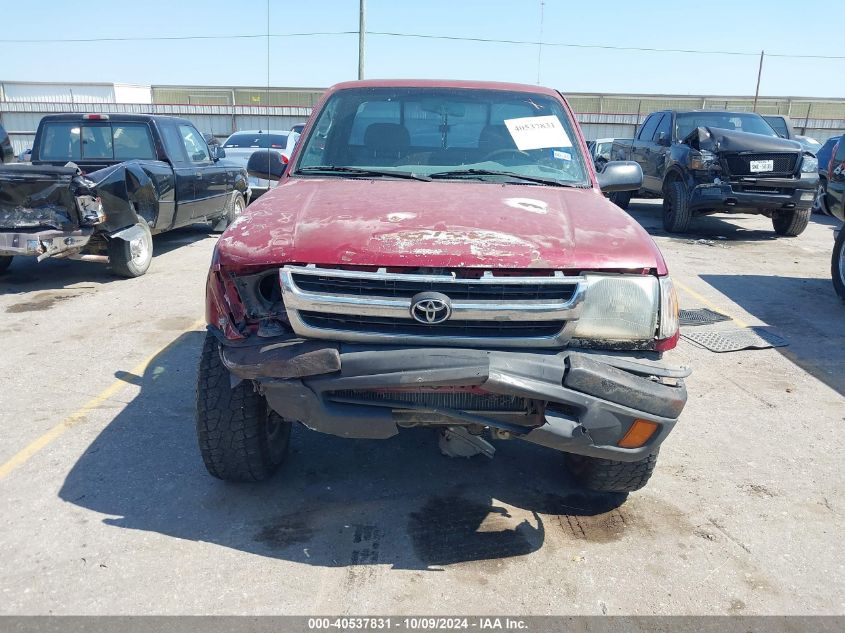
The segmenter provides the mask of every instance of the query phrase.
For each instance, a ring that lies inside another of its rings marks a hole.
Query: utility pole
[[[365,51],[365,39],[366,35],[365,18],[365,0],[359,0],[359,40],[358,63],[358,80],[364,79]]]
[[[540,14],[539,33],[538,46],[537,69],[537,85],[540,85],[541,81],[542,46],[543,37],[544,7],[544,1],[540,0]]]
[[[753,105],[753,111],[756,112],[757,110],[757,104],[758,100],[760,83],[762,71],[764,56],[764,49],[761,53],[759,63],[757,81],[754,100]]]

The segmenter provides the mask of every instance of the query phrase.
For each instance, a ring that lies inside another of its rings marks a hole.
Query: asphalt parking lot
[[[430,431],[411,431],[384,442],[338,439],[295,428],[290,458],[277,477],[261,485],[226,485],[205,474],[193,431],[195,373],[202,340],[204,276],[216,238],[199,226],[155,238],[156,255],[149,273],[133,280],[114,279],[105,267],[91,263],[16,261],[0,281],[0,371],[4,377],[0,423],[0,507],[4,508],[0,533],[0,612],[7,614],[262,614],[837,614],[845,610],[845,548],[841,547],[845,491],[845,434],[845,306],[834,295],[828,272],[834,220],[816,217],[801,237],[776,239],[767,218],[714,216],[696,221],[691,235],[670,237],[660,229],[659,202],[636,201],[629,211],[654,235],[679,286],[682,307],[712,307],[735,318],[734,326],[767,325],[791,343],[783,348],[716,354],[683,341],[670,358],[693,367],[689,403],[676,430],[663,446],[657,471],[647,488],[624,499],[582,494],[563,470],[560,454],[516,441],[498,443],[495,460],[443,458]]]

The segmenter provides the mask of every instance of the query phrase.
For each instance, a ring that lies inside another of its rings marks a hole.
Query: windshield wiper
[[[309,166],[299,168],[296,173],[314,174],[323,173],[328,174],[332,173],[351,174],[373,177],[390,177],[410,179],[425,181],[432,180],[428,176],[405,171],[381,170],[361,167],[337,166],[323,165],[325,166]]]
[[[460,170],[437,172],[429,174],[429,177],[433,179],[468,176],[470,177],[491,176],[496,176],[513,178],[529,182],[552,186],[573,187],[583,187],[583,185],[562,182],[555,179],[531,176],[506,171],[471,168]]]

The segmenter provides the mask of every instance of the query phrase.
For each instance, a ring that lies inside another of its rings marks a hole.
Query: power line
[[[608,50],[700,54],[713,55],[727,55],[757,57],[760,53],[754,52],[717,50],[683,49],[642,47],[588,44],[578,44],[574,43],[503,39],[425,34],[392,32],[383,32],[369,31],[368,34],[384,36],[444,40],[510,44],[519,45],[564,47],[590,49],[603,49]],[[767,53],[767,57],[795,58],[804,59],[845,59],[845,56],[820,55],[780,54]]]
[[[537,40],[524,40],[457,36],[387,31],[364,31],[368,35],[390,37],[487,43],[532,46],[564,47],[568,48],[644,52],[757,57],[760,53],[745,51],[690,49],[680,48],[666,48],[631,46],[621,46],[605,44],[584,44],[565,42],[553,42]],[[191,36],[144,36],[89,38],[27,39],[0,39],[0,44],[25,44],[121,42],[209,40],[276,38],[327,36],[359,35],[359,30],[352,31],[334,31],[258,34],[195,35]],[[845,55],[792,54],[788,53],[766,53],[766,57],[804,59],[843,60]]]
[[[0,39],[0,43],[24,44],[29,43],[86,43],[109,42],[152,41],[176,41],[199,40],[248,39],[255,39],[271,37],[275,38],[298,37],[345,35],[357,34],[359,31],[334,31],[332,32],[311,32],[270,34],[266,33],[258,34],[197,35],[193,36],[146,36],[124,37],[45,39]]]
[[[384,36],[459,41],[511,44],[515,45],[548,46],[629,51],[664,52],[704,54],[713,54],[747,56],[756,56],[757,53],[730,51],[712,51],[689,49],[673,49],[638,47],[629,47],[609,45],[564,43],[565,42],[548,42],[529,40],[518,40],[438,35],[391,32],[370,32],[370,34]]]

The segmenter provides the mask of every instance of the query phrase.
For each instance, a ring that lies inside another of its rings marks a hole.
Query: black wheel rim
[[[823,212],[825,207],[824,204],[825,188],[823,184],[820,182],[817,188],[816,197],[814,201],[814,205],[815,209]]]

